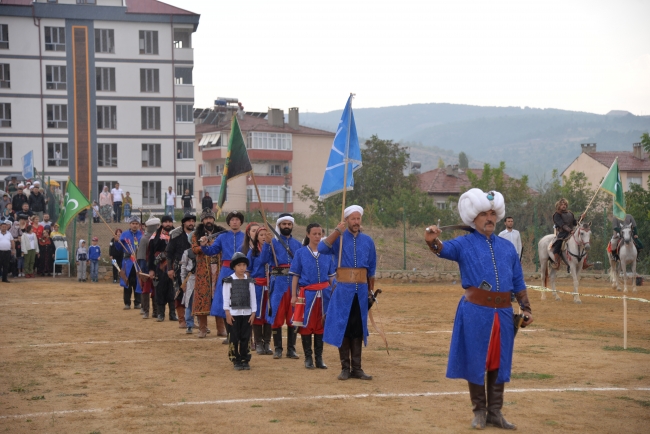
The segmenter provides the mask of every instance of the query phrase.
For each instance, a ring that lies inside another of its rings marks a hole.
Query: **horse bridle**
[[[579,237],[576,238],[576,235],[580,233],[582,229],[583,228],[579,227],[577,229],[573,231],[572,236],[578,246],[578,255],[577,255],[570,251],[569,246],[567,246],[567,252],[572,256],[577,259],[578,264],[587,254],[586,246],[590,243],[586,243],[582,242],[581,238]],[[581,251],[580,246],[582,246],[586,248],[581,252]]]

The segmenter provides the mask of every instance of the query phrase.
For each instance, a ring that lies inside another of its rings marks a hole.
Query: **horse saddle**
[[[549,244],[547,248],[549,252],[553,252],[553,246],[558,239],[557,240],[557,236],[555,236]],[[561,251],[566,251],[567,249],[567,244],[568,238],[567,238],[563,240],[562,241]]]

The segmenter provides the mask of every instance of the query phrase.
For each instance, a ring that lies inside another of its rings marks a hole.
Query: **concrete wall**
[[[591,184],[591,188],[597,189],[610,168],[605,166],[590,156],[586,153],[581,153],[567,168],[561,175],[568,177],[572,171],[584,173]],[[640,174],[642,177],[642,187],[646,189],[650,173],[650,172],[629,172],[621,170],[620,173],[622,185],[625,191],[629,191],[628,179],[628,175],[637,176]]]

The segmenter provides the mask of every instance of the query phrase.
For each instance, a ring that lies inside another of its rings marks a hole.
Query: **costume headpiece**
[[[465,224],[475,228],[474,219],[482,212],[486,212],[490,210],[495,210],[497,215],[497,222],[505,217],[505,204],[504,199],[501,193],[495,191],[483,192],[481,189],[473,188],[462,194],[458,202],[458,210],[462,220]]]
[[[288,221],[292,223],[296,223],[293,217],[290,213],[283,213],[281,214],[280,214],[276,222],[276,226],[275,229],[277,233],[280,233],[280,229],[279,226],[281,222]]]
[[[161,223],[160,219],[156,217],[155,217],[148,219],[145,223],[145,224],[147,227],[156,226],[160,225]]]
[[[345,218],[349,217],[352,213],[357,212],[358,212],[363,216],[364,211],[362,207],[357,205],[352,205],[344,209],[344,218]]]
[[[172,216],[168,215],[165,215],[160,219],[161,223],[168,222],[173,222],[173,220]]]
[[[191,214],[185,214],[181,222],[183,224],[187,221],[191,220],[196,221],[196,216]]]
[[[238,218],[243,225],[244,221],[244,215],[239,211],[232,211],[227,215],[226,220],[226,222],[229,226],[230,221],[233,217]]]
[[[201,221],[202,221],[207,218],[210,218],[215,219],[215,215],[213,211],[208,208],[205,208],[202,213],[200,217]]]

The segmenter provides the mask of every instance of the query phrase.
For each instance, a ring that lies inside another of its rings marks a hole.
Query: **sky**
[[[487,106],[511,106],[564,109],[604,114],[612,110],[626,110],[638,115],[650,115],[650,0],[500,0],[402,0],[398,1],[334,0],[247,0],[227,1],[205,0],[163,0],[170,4],[201,14],[198,30],[193,36],[195,107],[210,107],[217,97],[237,97],[247,111],[265,111],[269,108],[299,107],[301,112],[324,112],[343,109],[349,93],[356,93],[354,107],[379,107],[420,103],[448,103]]]

